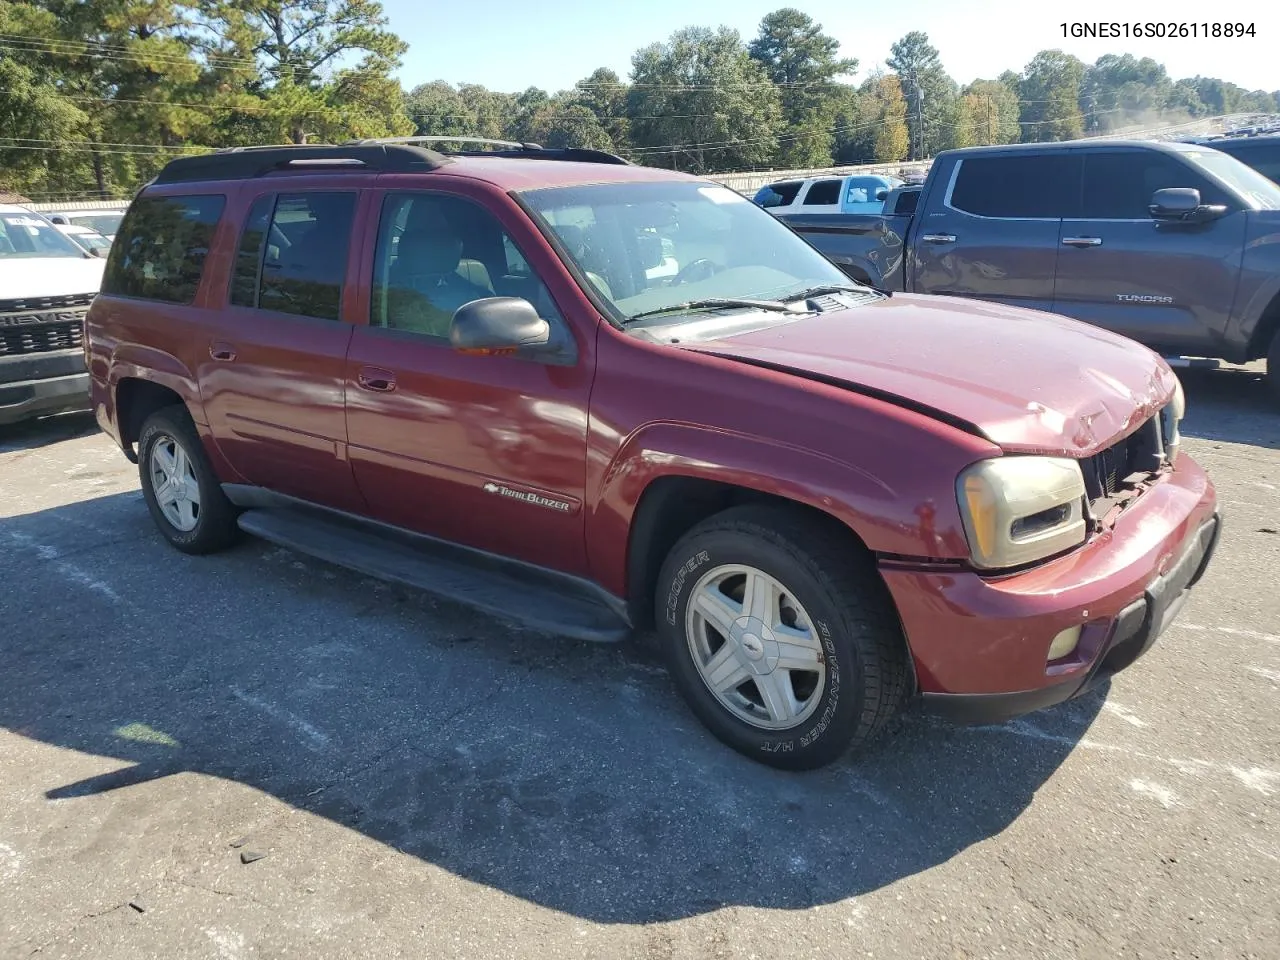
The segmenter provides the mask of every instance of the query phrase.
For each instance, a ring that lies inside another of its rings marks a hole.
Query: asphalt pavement
[[[0,432],[0,957],[146,958],[658,958],[1280,957],[1280,413],[1268,407],[1256,371],[1187,372],[1186,446],[1215,479],[1228,518],[1218,556],[1177,622],[1142,661],[1088,698],[998,727],[957,728],[910,713],[878,747],[811,775],[775,772],[728,751],[694,721],[645,645],[595,646],[519,631],[455,606],[251,540],[216,557],[186,558],[161,542],[139,494],[136,470],[85,416],[62,417]]]

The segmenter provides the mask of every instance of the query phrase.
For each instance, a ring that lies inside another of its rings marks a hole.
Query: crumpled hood
[[[1007,451],[1050,453],[1081,458],[1104,448],[1156,412],[1172,395],[1177,381],[1168,366],[1153,350],[1095,326],[1046,313],[962,298],[897,294],[864,306],[820,314],[741,335],[688,345],[692,349],[836,381],[969,423]]]
[[[92,257],[0,257],[0,300],[24,299],[98,293],[106,260]]]

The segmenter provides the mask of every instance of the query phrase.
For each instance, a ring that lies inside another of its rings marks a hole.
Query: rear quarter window
[[[227,200],[223,195],[143,196],[135,200],[122,223],[105,267],[101,291],[105,294],[186,305],[194,299],[216,227]]]
[[[794,202],[804,181],[795,181],[771,184],[762,188],[755,196],[754,201],[759,205],[766,208],[781,206],[788,206]]]
[[[965,156],[961,160],[949,201],[952,208],[968,213],[991,218],[1028,219],[1053,219],[1074,216],[1079,202],[1081,162],[1078,156],[1059,152],[1038,155],[1026,153],[1001,156]]]

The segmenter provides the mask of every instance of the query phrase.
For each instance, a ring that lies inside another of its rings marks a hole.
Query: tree
[[[606,68],[600,68],[575,85],[570,102],[590,110],[615,150],[625,150],[629,141],[629,123],[627,115],[628,89],[615,72]]]
[[[616,147],[592,110],[583,105],[569,102],[565,99],[557,99],[538,109],[531,115],[528,125],[529,138],[533,141],[550,148],[580,147],[614,152]]]
[[[851,159],[863,162],[873,161],[890,162],[905,159],[909,148],[909,135],[906,123],[907,103],[903,96],[899,78],[876,70],[864,83],[859,100],[859,124],[853,140],[855,154]]]
[[[892,45],[887,65],[898,77],[908,103],[907,122],[910,135],[910,154],[917,159],[927,157],[951,146],[957,122],[957,86],[942,67],[937,50],[929,43],[927,34],[913,30]]]
[[[707,173],[712,171],[768,167],[774,158],[781,128],[780,97],[759,63],[750,57],[737,32],[723,27],[715,31],[704,28],[687,28],[675,32],[667,43],[652,44],[634,54],[628,105],[634,147],[644,163]]]
[[[844,89],[834,81],[857,70],[857,60],[838,57],[839,42],[822,32],[821,26],[796,8],[784,8],[766,15],[761,21],[758,35],[748,47],[750,56],[762,66],[770,80],[779,88],[783,116],[789,139],[782,141],[779,152],[779,163],[791,167],[823,166],[831,162],[835,139],[833,128],[837,113],[845,103]]]
[[[1101,57],[1091,66],[1086,68],[1081,86],[1080,99],[1086,131],[1102,131],[1122,128],[1138,123],[1147,123],[1162,116],[1169,104],[1174,87],[1163,66],[1150,58],[1138,59],[1129,54],[1119,55],[1109,54]]]
[[[1080,138],[1085,130],[1079,105],[1081,85],[1085,71],[1084,64],[1077,58],[1058,50],[1047,50],[1039,53],[1028,63],[1019,85],[1019,96],[1022,101],[1020,119],[1023,142],[1046,142]]]
[[[1006,83],[1001,81],[976,80],[964,88],[963,95],[966,102],[972,129],[972,145],[984,145],[1016,143],[1020,138],[1018,93]]]
[[[413,127],[405,116],[403,91],[392,76],[408,46],[387,28],[387,19],[380,4],[372,0],[209,0],[205,7],[203,24],[209,34],[222,39],[214,43],[214,62],[232,65],[249,98],[232,94],[228,106],[260,114],[255,126],[268,129],[279,139],[301,144],[309,139],[331,140],[343,135],[370,136],[412,132]]]
[[[474,136],[477,125],[476,114],[452,85],[441,79],[414,87],[406,96],[406,112],[409,119],[414,125],[416,134],[424,136]]]

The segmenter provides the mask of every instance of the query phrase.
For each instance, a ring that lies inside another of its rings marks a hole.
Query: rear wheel
[[[144,422],[139,438],[139,475],[145,501],[158,528],[171,545],[184,552],[194,554],[210,553],[230,545],[239,536],[235,508],[225,496],[209,462],[190,416],[182,406],[170,406],[152,413]]]
[[[873,740],[903,703],[909,679],[904,644],[886,594],[873,569],[854,558],[847,538],[803,514],[772,507],[741,507],[724,512],[695,527],[673,548],[660,575],[656,614],[674,681],[691,708],[717,737],[740,752],[769,765],[791,769],[809,769],[830,763],[850,748]]]

